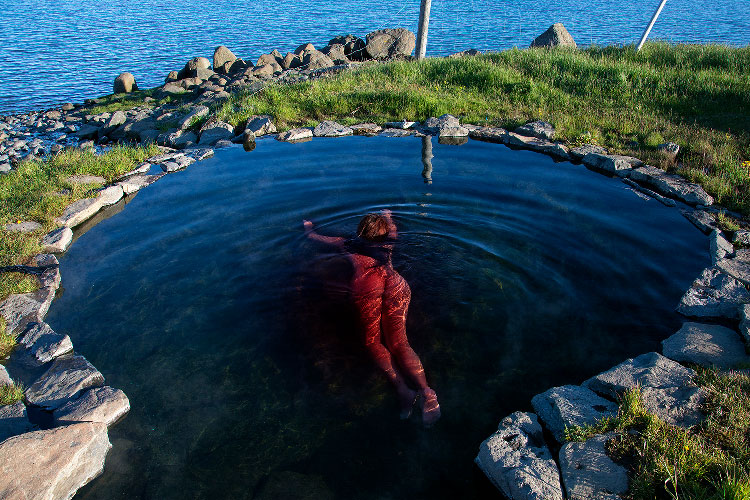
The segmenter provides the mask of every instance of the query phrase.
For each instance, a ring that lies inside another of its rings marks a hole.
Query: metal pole
[[[649,24],[645,30],[637,47],[636,51],[640,51],[657,19],[667,0],[661,0],[660,4],[653,16]]]
[[[424,59],[426,52],[428,29],[431,4],[431,0],[421,0],[419,25],[417,37],[416,50],[415,54],[418,59]]]

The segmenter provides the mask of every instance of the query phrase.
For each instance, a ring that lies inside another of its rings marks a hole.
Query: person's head
[[[382,214],[368,214],[360,220],[357,230],[357,236],[366,240],[373,241],[382,241],[386,239],[388,232],[388,221]]]

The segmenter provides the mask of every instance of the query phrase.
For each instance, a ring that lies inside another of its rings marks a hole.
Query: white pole
[[[644,32],[640,41],[637,47],[636,51],[640,51],[657,19],[665,4],[667,0],[661,0],[660,4],[653,16],[649,24]]]
[[[421,0],[419,25],[418,29],[416,49],[415,54],[418,59],[424,59],[426,52],[428,29],[431,4],[431,0]]]

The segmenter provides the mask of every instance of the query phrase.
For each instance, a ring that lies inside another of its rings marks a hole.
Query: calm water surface
[[[362,37],[378,28],[402,26],[416,32],[420,0],[343,1],[319,0],[215,0],[209,4],[197,0],[121,2],[110,0],[3,0],[0,18],[0,113],[22,112],[111,93],[113,80],[122,71],[131,71],[143,89],[160,85],[169,71],[180,69],[188,59],[199,55],[211,58],[215,47],[223,43],[244,59],[253,60],[277,47],[283,54],[308,41],[321,46],[337,34],[352,33]],[[636,44],[657,5],[659,0],[612,0],[607,2],[519,0],[496,1],[464,0],[433,0],[429,33],[428,55],[440,56],[473,47],[484,51],[528,46],[534,38],[555,22],[563,22],[579,44]],[[669,0],[650,37],[688,43],[720,43],[743,46],[750,43],[750,0]]]
[[[621,182],[536,154],[473,141],[460,147],[435,144],[431,170],[421,163],[421,139],[356,138],[317,140],[294,145],[263,139],[250,154],[237,147],[219,150],[214,158],[169,176],[135,196],[125,209],[84,233],[61,259],[64,289],[46,319],[55,330],[69,334],[77,349],[100,369],[110,384],[127,392],[133,408],[127,418],[109,431],[113,446],[103,475],[76,496],[83,499],[259,498],[360,499],[403,498],[495,498],[497,493],[472,463],[480,444],[512,410],[530,410],[530,397],[555,385],[575,384],[634,355],[659,349],[660,341],[675,332],[682,322],[673,310],[683,292],[707,262],[706,238],[673,208],[639,198]],[[409,339],[425,365],[428,379],[439,395],[444,417],[431,429],[423,429],[418,415],[400,422],[395,394],[368,358],[356,334],[355,319],[345,292],[346,260],[302,235],[301,219],[311,218],[325,235],[351,235],[362,214],[390,207],[401,232],[393,263],[410,284],[413,296],[407,323]]]

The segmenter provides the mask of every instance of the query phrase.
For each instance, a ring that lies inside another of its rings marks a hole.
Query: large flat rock
[[[353,130],[334,121],[323,121],[314,128],[312,133],[314,137],[338,137],[353,135]]]
[[[8,332],[15,334],[20,334],[27,326],[31,322],[41,322],[48,310],[54,297],[54,291],[49,288],[43,288],[34,292],[23,294],[17,294],[9,296],[6,300],[0,303],[0,314],[5,319]]]
[[[45,236],[42,241],[42,245],[43,251],[48,252],[61,253],[65,251],[72,242],[73,236],[73,232],[67,225],[52,231]]]
[[[703,417],[700,408],[703,398],[702,393],[693,381],[694,371],[658,353],[653,352],[629,359],[609,370],[587,380],[582,385],[605,397],[616,399],[629,389],[640,388],[644,404],[648,411],[658,416],[667,423],[687,427],[697,424]]]
[[[123,391],[107,386],[90,389],[82,394],[79,398],[69,401],[64,405],[53,412],[53,416],[58,424],[74,422],[82,422],[86,421],[103,423],[109,427],[129,412],[130,408],[129,400]]]
[[[77,226],[97,213],[103,206],[102,200],[98,198],[86,198],[74,202],[66,208],[61,216],[55,219],[55,223],[71,228]]]
[[[737,332],[723,326],[686,322],[678,332],[662,342],[662,350],[664,355],[676,361],[693,363],[708,366],[716,366],[720,368],[732,368],[737,364],[750,362],[750,357],[745,352],[744,344]]]
[[[63,405],[69,400],[77,398],[81,392],[89,388],[101,386],[105,379],[98,370],[82,356],[77,355],[67,358],[57,358],[43,375],[26,390],[25,394],[29,403],[51,410],[58,408]]]
[[[514,132],[508,132],[506,138],[506,144],[550,155],[562,159],[569,159],[568,148],[561,144],[552,142],[535,137],[529,137],[513,133]]]
[[[584,442],[572,442],[563,446],[559,456],[561,473],[568,500],[620,500],[620,495],[626,493],[629,487],[629,482],[626,469],[612,461],[606,452],[605,446],[612,434],[595,436]]]
[[[46,322],[31,323],[19,340],[19,344],[23,345],[36,360],[40,363],[45,363],[63,355],[72,352],[73,348],[72,342],[68,336],[56,333]]]
[[[590,152],[581,158],[582,163],[594,169],[614,174],[619,176],[626,177],[630,175],[630,171],[636,166],[641,166],[642,162],[634,158],[625,156],[615,155],[610,155],[594,152]]]
[[[482,443],[475,462],[496,487],[512,500],[563,500],[563,496],[558,468],[543,437],[543,430],[534,413],[515,412],[504,419],[500,424],[497,431]]]
[[[668,174],[662,170],[652,166],[645,165],[634,169],[630,172],[630,179],[650,185],[658,192],[662,194],[682,201],[690,205],[701,205],[708,206],[712,205],[714,201],[712,197],[706,193],[704,189],[698,185],[689,182],[680,176]]]
[[[717,261],[716,265],[720,270],[736,279],[746,285],[750,286],[750,250],[744,249],[740,250],[737,250],[733,258],[723,258]]]
[[[313,131],[308,128],[295,128],[281,133],[277,136],[277,140],[285,142],[297,142],[311,139],[313,136]]]
[[[508,142],[509,132],[503,128],[487,127],[466,127],[469,131],[469,137],[476,140],[493,143],[500,143],[504,144]]]
[[[149,175],[141,174],[135,174],[119,182],[118,185],[122,187],[124,194],[128,195],[138,191],[143,188],[150,185],[160,179],[164,174]]]
[[[102,473],[106,455],[111,446],[107,434],[106,425],[97,423],[78,423],[68,426],[27,433],[9,438],[0,444],[0,498],[7,500],[63,500],[72,498],[76,491]]]
[[[0,406],[0,443],[10,437],[32,431],[34,427],[28,419],[26,408],[23,402],[19,401],[12,405]]]
[[[604,417],[615,417],[618,409],[615,403],[601,397],[589,389],[581,386],[567,385],[553,388],[532,398],[532,405],[539,418],[550,431],[558,442],[563,443],[565,427],[571,427],[587,425],[592,425]]]
[[[738,319],[739,309],[743,304],[750,303],[750,293],[740,281],[725,273],[719,267],[712,267],[704,270],[683,296],[677,308],[678,312],[688,317],[705,318],[719,318]]]

